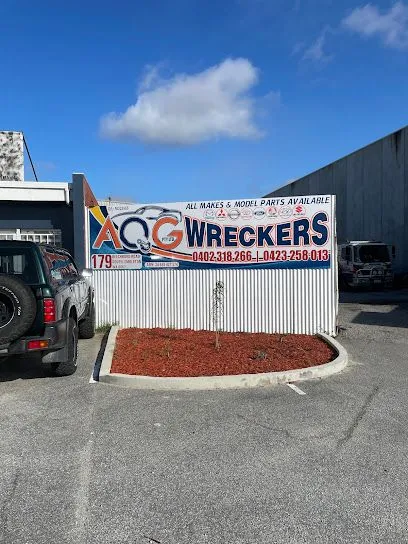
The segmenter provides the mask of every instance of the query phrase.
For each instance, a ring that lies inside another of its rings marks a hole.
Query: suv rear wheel
[[[82,339],[90,339],[94,337],[95,333],[95,308],[92,300],[91,305],[89,312],[89,316],[82,320],[79,324],[79,337]]]
[[[68,357],[66,361],[57,363],[51,363],[51,369],[54,375],[59,376],[66,376],[74,374],[77,368],[78,344],[78,327],[76,321],[70,316],[68,324],[67,341],[67,345]]]
[[[37,310],[37,305],[36,300],[31,289],[19,279],[6,274],[0,274],[0,344],[7,344],[18,338],[28,331],[34,321]]]

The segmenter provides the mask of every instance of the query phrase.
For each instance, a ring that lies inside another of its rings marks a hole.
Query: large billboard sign
[[[150,204],[143,205],[120,203],[111,203],[106,206],[96,206],[89,209],[91,266],[96,269],[181,269],[264,268],[329,268],[332,260],[333,212],[332,197],[327,195],[262,199]]]

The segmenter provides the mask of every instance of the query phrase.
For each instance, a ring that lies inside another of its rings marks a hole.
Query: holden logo
[[[237,220],[239,218],[240,214],[239,210],[235,209],[232,209],[228,211],[228,216],[233,220]]]
[[[290,217],[293,213],[293,211],[291,207],[289,206],[282,206],[279,211],[279,215],[282,217]]]
[[[259,220],[263,218],[265,215],[265,210],[261,208],[256,208],[254,211],[254,217]]]

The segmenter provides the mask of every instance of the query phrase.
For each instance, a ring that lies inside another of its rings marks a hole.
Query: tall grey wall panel
[[[348,223],[347,210],[347,163],[344,159],[333,164],[333,180],[334,190],[333,194],[336,194],[336,210],[337,232],[337,237],[339,241],[345,240],[347,236],[347,227]]]
[[[362,183],[363,165],[363,154],[359,153],[354,153],[347,158],[347,222],[346,237],[350,239],[354,238],[361,239],[363,231],[364,217],[364,196]]]
[[[401,258],[402,268],[408,272],[408,127],[404,131],[404,232],[405,234],[402,239],[403,239],[404,245],[403,244],[404,249],[401,253]]]
[[[382,155],[382,174],[383,178],[382,189],[383,210],[382,217],[382,238],[386,243],[395,244],[397,240],[401,238],[401,234],[404,229],[404,135],[401,130],[400,132],[393,134],[383,140]],[[399,265],[403,254],[399,250],[395,264]]]
[[[327,194],[336,194],[337,235],[339,240],[354,239],[380,240],[396,246],[397,253],[395,267],[397,273],[408,273],[408,126],[327,166],[269,194],[268,196]]]
[[[319,177],[318,189],[316,194],[334,194],[334,190],[333,171],[334,171],[333,164],[331,164],[318,171]]]
[[[362,181],[364,200],[363,206],[364,216],[364,228],[362,234],[362,239],[373,240],[380,240],[382,237],[382,214],[383,210],[382,177],[382,141],[373,144],[364,149],[364,160]]]

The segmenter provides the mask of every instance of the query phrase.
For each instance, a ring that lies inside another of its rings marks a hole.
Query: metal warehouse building
[[[371,240],[382,241],[396,247],[395,270],[397,274],[408,274],[408,126],[405,127],[353,153],[266,195],[267,197],[312,195],[321,194],[335,194],[337,203],[337,236],[339,241],[354,240]]]

